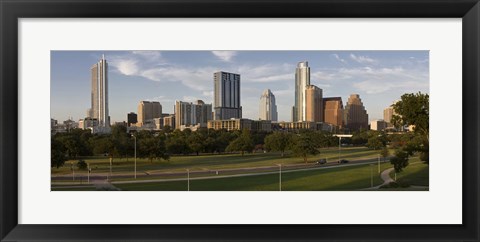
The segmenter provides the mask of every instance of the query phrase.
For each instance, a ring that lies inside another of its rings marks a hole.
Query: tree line
[[[51,137],[51,166],[59,168],[68,160],[76,159],[80,156],[104,155],[112,159],[133,157],[136,143],[136,156],[151,161],[162,159],[169,160],[171,155],[198,155],[202,153],[215,154],[229,152],[238,152],[242,155],[257,151],[278,151],[283,158],[288,151],[308,162],[308,156],[319,154],[321,148],[335,147],[339,145],[339,139],[330,132],[306,130],[300,130],[296,132],[277,131],[271,132],[264,132],[244,130],[231,131],[202,128],[194,132],[189,129],[181,131],[167,127],[160,131],[140,131],[132,134],[128,133],[126,127],[113,125],[111,134],[91,134],[90,130],[73,129],[66,133],[57,133]],[[389,135],[383,131],[361,130],[353,133],[351,138],[341,138],[342,145],[364,146],[377,151],[385,158],[390,155],[388,147],[395,149],[394,157],[390,160],[397,172],[408,166],[409,157],[417,153],[421,154],[419,159],[428,163],[429,140],[428,135],[428,94],[404,94],[399,101],[393,105],[396,113],[393,117],[392,121],[396,126],[415,125],[414,132]]]

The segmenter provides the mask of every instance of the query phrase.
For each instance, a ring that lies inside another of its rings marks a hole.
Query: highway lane
[[[265,166],[263,167],[237,168],[235,169],[208,170],[200,171],[190,171],[190,180],[212,179],[261,175],[272,174],[278,174],[279,170],[279,166]],[[137,172],[137,180],[133,180],[133,173],[114,173],[110,179],[132,179],[127,181],[113,181],[114,184],[133,183],[161,182],[172,181],[187,181],[187,172],[164,172],[160,170],[155,171],[149,171],[149,174]],[[296,172],[300,171],[324,169],[330,169],[344,167],[356,166],[366,164],[377,164],[378,159],[376,158],[355,160],[345,164],[340,164],[336,162],[331,162],[321,165],[315,163],[305,164],[298,164],[282,165],[282,173]],[[59,184],[72,184],[72,175],[52,176],[52,181],[53,185]],[[100,174],[90,174],[90,183],[107,180],[108,173],[104,173]],[[87,181],[87,177],[86,173],[81,175],[77,175],[76,182],[82,181],[84,185]]]

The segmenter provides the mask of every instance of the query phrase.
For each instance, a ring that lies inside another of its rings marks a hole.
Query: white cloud
[[[231,61],[233,57],[237,55],[237,52],[235,51],[212,51],[212,54],[216,56],[218,58],[223,61],[229,62]]]
[[[377,63],[377,61],[373,59],[366,56],[359,56],[355,55],[352,53],[351,52],[350,57],[351,59],[359,63],[364,64],[372,64]]]
[[[132,59],[114,59],[110,61],[111,65],[116,67],[120,73],[121,73],[128,76],[134,75],[138,73],[139,69],[138,64],[137,66],[137,61]]]
[[[338,61],[342,63],[347,64],[347,61],[345,59],[341,58],[340,57],[338,54],[332,54],[333,57]]]

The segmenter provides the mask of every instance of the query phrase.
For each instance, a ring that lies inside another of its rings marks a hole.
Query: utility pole
[[[187,169],[187,191],[190,191],[190,184],[189,173],[189,169]]]

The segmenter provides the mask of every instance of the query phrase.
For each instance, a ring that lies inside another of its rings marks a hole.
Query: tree
[[[265,137],[265,149],[268,151],[279,151],[281,152],[281,156],[284,157],[284,154],[287,149],[291,144],[292,140],[292,136],[290,133],[282,132],[275,132]]]
[[[203,136],[203,133],[196,131],[198,132],[194,132],[187,138],[187,142],[190,149],[191,150],[196,153],[197,157],[199,154],[199,152],[203,152],[205,149],[206,144],[205,146],[206,137]]]
[[[61,142],[59,141],[54,137],[52,137],[51,140],[51,167],[56,167],[57,169],[61,166],[63,166],[66,160],[66,157],[65,148]]]
[[[226,151],[240,151],[242,156],[244,155],[244,152],[251,152],[254,148],[254,146],[252,138],[249,130],[245,129],[244,129],[238,138],[234,140],[227,146]]]
[[[419,92],[415,94],[411,93],[402,95],[401,100],[392,105],[393,108],[396,114],[392,118],[392,123],[396,126],[414,125],[414,136],[407,144],[405,150],[407,155],[411,155],[415,152],[420,152],[420,159],[428,163],[429,161],[429,95]]]
[[[408,153],[403,150],[397,150],[395,153],[395,155],[392,159],[391,157],[390,163],[393,165],[396,172],[400,172],[404,169],[403,168],[407,167],[409,163],[408,164],[409,157]]]
[[[158,135],[156,137],[153,133],[146,131],[142,131],[138,133],[137,142],[137,156],[141,158],[148,158],[151,163],[156,159],[161,158],[159,159],[169,160],[170,157],[167,152],[165,142],[166,137],[163,135]]]
[[[187,142],[187,138],[185,137],[187,133],[177,129],[168,135],[168,139],[166,141],[166,148],[169,153],[176,154],[187,154],[191,152],[190,148]]]
[[[298,156],[304,157],[303,158],[303,159],[307,164],[307,156],[310,155],[315,155],[319,153],[320,153],[317,148],[318,146],[319,145],[315,142],[315,138],[313,137],[313,133],[309,132],[303,132],[293,137],[295,137],[293,140],[293,144],[292,148],[294,153]]]
[[[86,162],[83,160],[78,160],[77,162],[77,166],[79,169],[80,170],[86,170],[88,166]]]
[[[383,147],[383,148],[380,152],[380,154],[383,158],[384,162],[386,159],[390,154],[390,152],[388,148],[387,147]]]

